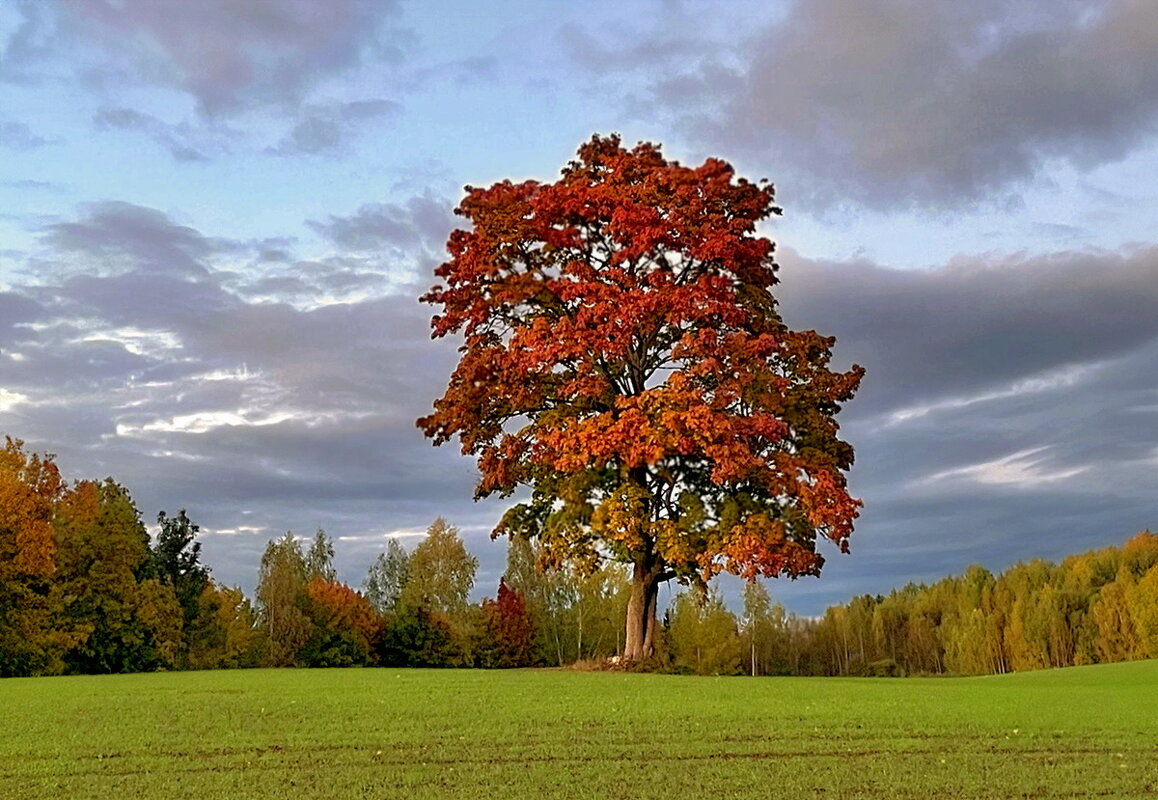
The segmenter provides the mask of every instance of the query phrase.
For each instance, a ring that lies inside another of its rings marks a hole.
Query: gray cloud
[[[405,205],[373,203],[362,205],[354,215],[342,217],[331,215],[327,221],[309,221],[308,225],[340,247],[354,251],[374,251],[386,248],[407,250],[420,247],[425,252],[442,251],[454,223],[451,203],[428,192],[412,198]]]
[[[88,0],[63,5],[78,35],[102,43],[119,58],[123,55],[137,62],[133,71],[153,82],[174,86],[189,92],[209,115],[273,103],[293,105],[322,78],[348,70],[367,60],[396,59],[400,56],[397,32],[386,31],[384,25],[398,15],[397,0],[336,0],[320,3],[309,0],[287,0],[273,4],[242,0],[205,0],[195,3],[172,0]]]
[[[82,272],[91,272],[98,266],[112,272],[121,272],[135,268],[160,272],[172,272],[204,277],[209,275],[203,260],[216,251],[219,245],[192,228],[176,224],[160,211],[119,201],[105,201],[88,205],[89,215],[80,221],[55,223],[48,227],[44,239],[59,258],[59,264],[73,263],[79,259]]]
[[[413,423],[440,391],[453,362],[453,346],[428,341],[429,311],[417,304],[415,291],[379,286],[364,299],[341,303],[318,300],[341,283],[363,286],[365,256],[342,256],[323,264],[294,258],[290,242],[215,240],[154,210],[121,202],[86,206],[83,216],[45,228],[36,261],[40,281],[0,295],[0,431],[22,436],[38,448],[57,452],[70,478],[112,474],[131,488],[147,516],[185,506],[208,531],[245,529],[233,535],[211,534],[208,549],[219,577],[251,586],[263,542],[289,528],[309,534],[319,524],[335,535],[355,536],[343,554],[355,584],[391,530],[422,530],[439,512],[473,522],[480,513],[472,504],[472,468],[450,448],[433,452]],[[290,259],[278,267],[301,270],[297,284],[276,275],[267,280],[262,298],[250,299],[251,284],[239,283],[225,265],[268,254],[272,244]],[[413,209],[412,221],[420,230],[427,197],[398,206]],[[421,236],[409,240],[418,259],[424,246]]]
[[[27,124],[16,121],[6,121],[0,120],[0,148],[5,148],[17,151],[27,151],[36,149],[48,145],[49,141],[33,133]]]
[[[841,414],[844,433],[858,451],[850,485],[867,502],[847,559],[832,552],[823,580],[774,586],[782,597],[817,611],[856,592],[880,593],[909,581],[932,581],[977,562],[998,570],[1021,558],[1054,558],[1120,542],[1137,530],[1155,525],[1152,498],[1158,489],[1158,394],[1152,376],[1158,372],[1158,248],[1126,253],[1066,253],[1029,259],[961,259],[933,271],[896,271],[865,262],[831,263],[808,261],[786,252],[779,295],[787,323],[837,336],[837,362],[858,361],[869,369],[860,392]]]
[[[237,283],[237,290],[251,298],[267,297],[270,293],[297,296],[356,297],[375,296],[384,292],[405,292],[417,297],[433,267],[445,257],[445,242],[454,224],[451,203],[427,189],[403,203],[367,203],[348,216],[331,215],[325,220],[307,220],[306,225],[326,239],[335,251],[323,257],[306,260],[292,260],[284,250],[272,252],[282,264],[268,263],[255,270],[261,278]],[[272,254],[264,249],[262,258]]]
[[[388,100],[376,99],[338,103],[333,103],[308,106],[301,110],[298,120],[290,131],[275,147],[269,148],[268,152],[275,155],[289,156],[305,154],[310,155],[329,155],[343,153],[357,136],[360,127],[371,121],[389,118],[399,113],[401,104]]]
[[[668,112],[682,118],[705,142],[767,158],[777,171],[802,173],[796,194],[821,204],[850,198],[872,207],[919,204],[954,206],[1005,192],[1035,177],[1046,162],[1059,158],[1084,169],[1122,158],[1153,136],[1158,120],[1158,7],[1146,0],[1067,0],[1048,5],[992,0],[962,4],[951,0],[817,0],[795,3],[785,17],[749,36],[737,49],[735,42],[719,42],[713,50],[672,46],[672,34],[662,31],[619,48],[570,35],[574,56],[598,72],[640,69],[650,71],[650,91],[630,94],[629,101],[645,115]],[[683,54],[693,67],[681,67],[672,54]]]
[[[141,133],[167,150],[177,162],[208,162],[213,155],[229,152],[231,141],[238,137],[222,129],[186,123],[170,124],[146,113],[129,108],[105,106],[98,110],[93,117],[93,125],[98,130],[117,130]]]
[[[924,271],[894,270],[864,262],[834,263],[805,260],[786,250],[780,296],[788,323],[838,335],[840,358],[872,365],[856,406],[874,413],[1001,389],[1022,380],[1045,379],[1054,371],[1120,356],[1158,337],[1158,248],[1146,248],[1128,254],[1071,252],[1031,258],[959,258],[939,269]]]
[[[12,3],[12,8],[19,18],[18,24],[0,48],[0,81],[18,84],[30,84],[35,82],[35,76],[28,70],[29,65],[51,56],[53,51],[52,41],[54,32],[43,7],[33,3]]]

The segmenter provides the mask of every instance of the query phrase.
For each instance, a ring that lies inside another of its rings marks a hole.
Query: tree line
[[[928,586],[911,584],[883,596],[860,596],[844,605],[830,607],[822,619],[804,624],[810,645],[799,657],[805,662],[781,665],[813,674],[840,675],[990,674],[1158,657],[1158,535],[1145,530],[1118,547],[1110,547],[1069,557],[1059,564],[1038,560],[1017,564],[996,576],[978,565]]]
[[[197,526],[182,509],[174,516],[159,512],[156,537],[151,537],[128,490],[111,478],[66,484],[51,456],[25,452],[22,442],[6,437],[0,456],[0,677],[39,675],[253,667],[400,666],[502,667],[562,664],[609,657],[621,648],[627,592],[625,572],[612,568],[590,576],[569,568],[546,576],[538,571],[539,556],[525,540],[511,545],[509,567],[493,598],[471,603],[478,563],[467,551],[456,529],[438,518],[411,553],[391,538],[357,591],[337,578],[333,540],[320,529],[308,543],[289,533],[266,544],[253,597],[216,581],[202,559]]]
[[[493,598],[471,602],[478,567],[453,526],[438,518],[412,552],[390,538],[357,590],[337,578],[333,540],[322,530],[306,541],[290,533],[269,542],[262,557],[254,597],[215,581],[201,558],[198,527],[184,512],[157,515],[157,535],[151,538],[128,491],[112,479],[65,484],[50,456],[25,453],[21,442],[8,439],[0,454],[0,676],[254,667],[331,666],[516,667],[613,662],[625,649],[625,621],[633,587],[628,566],[611,563],[597,570],[554,561],[539,543],[516,537],[508,545],[506,569]],[[1158,657],[1158,535],[1145,531],[1122,545],[1067,558],[1059,566],[1040,561],[1018,564],[997,576],[978,566],[929,586],[912,584],[883,596],[860,596],[816,619],[787,614],[759,581],[744,584],[742,614],[734,615],[715,588],[679,592],[662,617],[648,669],[705,674],[866,675],[980,674]]]

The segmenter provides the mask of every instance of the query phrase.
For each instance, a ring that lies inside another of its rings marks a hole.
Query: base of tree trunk
[[[625,645],[622,657],[625,662],[641,662],[653,656],[655,649],[655,633],[657,626],[656,609],[659,583],[654,570],[643,564],[637,562],[634,566],[632,580],[632,589],[627,608]]]

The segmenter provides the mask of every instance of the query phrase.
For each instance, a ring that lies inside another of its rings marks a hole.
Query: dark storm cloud
[[[428,408],[450,368],[453,352],[428,342],[426,314],[411,297],[392,297],[302,311],[280,303],[242,306],[212,318],[209,325],[183,332],[184,355],[197,354],[198,363],[242,365],[210,379],[194,375],[132,393],[138,404],[117,413],[117,436],[99,447],[105,454],[113,442],[126,449],[116,474],[141,489],[141,501],[164,507],[187,506],[207,528],[258,527],[260,531],[248,535],[264,540],[289,528],[305,534],[319,526],[335,534],[370,538],[342,548],[351,566],[346,576],[355,583],[385,541],[373,537],[398,528],[423,528],[439,513],[474,522],[480,512],[470,501],[473,480],[469,466],[450,448],[434,453],[413,423]],[[224,556],[216,573],[251,585],[257,560],[238,566]]]
[[[828,605],[845,602],[859,594],[881,595],[909,583],[933,583],[947,576],[961,574],[969,566],[978,563],[996,573],[1017,562],[1040,558],[1058,561],[1069,555],[1111,545],[1118,545],[1150,523],[1140,522],[1138,497],[1125,504],[1117,497],[1102,497],[1092,492],[975,490],[971,493],[922,503],[905,503],[867,499],[866,507],[852,541],[852,553],[845,555],[829,548],[822,578],[769,582],[772,594],[798,613],[821,615]]]
[[[816,202],[853,199],[875,207],[921,203],[950,206],[977,201],[1033,178],[1047,160],[1063,159],[1083,169],[1119,159],[1154,137],[1158,112],[1158,6],[1148,0],[1065,0],[1053,3],[937,0],[813,0],[793,4],[786,17],[742,40],[703,56],[694,49],[663,47],[665,33],[615,49],[572,37],[572,54],[597,71],[651,70],[651,92],[630,100],[647,114],[675,113],[711,145],[767,157],[778,172],[799,170],[811,177],[797,181],[796,197],[811,191]],[[672,53],[684,53],[695,66],[689,69],[671,62]]]
[[[183,89],[195,97],[201,110],[211,115],[274,102],[289,106],[300,100],[321,78],[341,73],[366,61],[399,58],[398,32],[387,31],[384,24],[398,16],[397,0],[283,0],[273,3],[250,0],[203,0],[193,3],[182,0],[89,0],[61,4],[76,36],[105,45],[113,56],[134,61],[132,72],[150,81]]]
[[[31,390],[33,397],[44,397],[47,386],[62,394],[52,400],[67,400],[74,394],[105,390],[118,386],[149,365],[149,360],[127,350],[119,342],[98,338],[89,340],[82,338],[65,343],[46,336],[48,345],[29,345],[13,348],[25,357],[17,363],[3,365],[3,380],[10,386],[22,387],[22,393],[28,393],[25,389]]]

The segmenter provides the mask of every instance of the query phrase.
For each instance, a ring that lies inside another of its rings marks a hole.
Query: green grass
[[[993,677],[960,679],[775,679],[711,678],[555,671],[282,670],[0,680],[0,798],[230,798],[537,798],[937,798],[1158,797],[1158,661]]]

